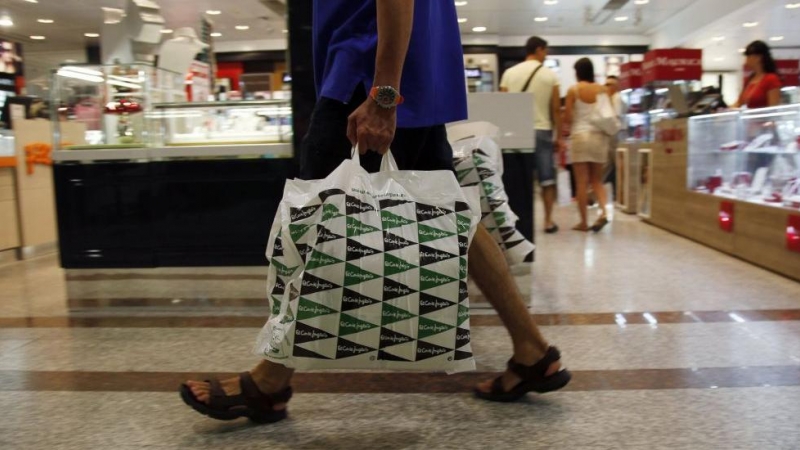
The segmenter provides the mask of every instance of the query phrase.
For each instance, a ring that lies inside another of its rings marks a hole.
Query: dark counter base
[[[143,163],[105,162],[90,164],[59,164],[54,167],[60,244],[61,261],[64,268],[129,268],[197,266],[241,266],[266,265],[264,254],[271,225],[282,195],[285,180],[295,176],[296,170],[293,160],[269,159],[243,159],[235,160],[172,161]]]

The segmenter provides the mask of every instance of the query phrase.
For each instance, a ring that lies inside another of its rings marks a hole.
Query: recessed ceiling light
[[[758,25],[758,22],[745,22],[744,24],[743,22],[743,27],[754,27]]]
[[[466,1],[455,1],[455,6],[464,6],[468,4],[468,2]]]
[[[546,5],[554,5],[558,4],[558,0],[545,0],[544,3]]]
[[[174,30],[170,29],[162,29],[159,31],[163,34],[170,34],[174,32]]]
[[[478,27],[476,27],[472,28],[472,31],[475,32],[484,32],[488,29],[486,27],[480,26]]]
[[[627,21],[629,19],[628,16],[618,16],[617,18],[616,16],[614,20],[620,22]]]
[[[44,40],[47,38],[44,36],[38,35],[37,35],[30,36],[30,39],[35,40]]]
[[[466,18],[458,18],[458,23],[465,23],[469,20]]]
[[[788,3],[784,6],[788,9],[795,9],[800,8],[800,3]]]
[[[5,27],[10,27],[14,25],[13,21],[12,20],[9,15],[3,15],[5,16],[0,16],[0,26]]]
[[[44,24],[50,24],[54,23],[54,20],[50,19],[38,19],[37,22]]]
[[[290,31],[288,29],[284,29],[283,28],[282,33],[286,34]]]
[[[726,58],[722,57],[718,57],[713,60],[720,62],[718,61],[722,61]]]
[[[744,48],[739,48],[738,51],[739,53],[743,53],[747,50]]]
[[[100,34],[96,33],[84,33],[84,36],[90,38],[96,38],[100,36]]]
[[[536,22],[545,22],[549,19],[546,17],[535,17],[534,20]]]
[[[209,35],[212,37],[221,37],[222,35],[223,34],[218,32],[214,32]]]
[[[649,2],[649,0],[635,0],[634,4],[635,3],[637,5],[641,5],[648,4]]]
[[[781,41],[785,38],[782,36],[774,36],[769,38],[771,42],[772,41]]]
[[[38,3],[38,0],[25,0],[26,2],[33,3]]]
[[[213,15],[220,15],[221,13],[221,11],[217,10],[208,10],[207,9],[206,14]]]
[[[248,30],[250,27],[246,25],[239,25],[235,27],[236,30],[245,31],[243,30]]]
[[[725,40],[725,36],[716,36],[712,38],[713,41],[717,41],[717,42]]]

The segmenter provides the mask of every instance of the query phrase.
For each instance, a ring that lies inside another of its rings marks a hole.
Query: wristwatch
[[[400,94],[398,90],[391,86],[374,86],[370,92],[370,96],[377,104],[379,106],[385,109],[391,109],[403,103],[404,99]]]

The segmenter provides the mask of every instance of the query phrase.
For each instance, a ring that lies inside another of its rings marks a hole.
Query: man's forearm
[[[414,7],[414,0],[376,0],[377,14],[378,42],[374,85],[391,86],[399,89],[403,67],[409,45],[413,25]]]

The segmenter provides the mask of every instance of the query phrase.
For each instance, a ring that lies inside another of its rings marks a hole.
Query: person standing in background
[[[536,144],[535,155],[537,176],[541,189],[545,212],[545,232],[549,234],[556,233],[559,229],[553,220],[552,213],[556,198],[556,150],[561,148],[560,123],[560,99],[559,80],[555,73],[543,65],[548,53],[546,41],[535,36],[528,39],[526,46],[527,57],[525,61],[506,70],[501,78],[500,91],[517,93],[526,92],[534,94],[534,124]],[[526,171],[532,174],[533,169]]]
[[[565,121],[571,125],[571,156],[576,183],[578,205],[581,221],[573,230],[599,232],[608,222],[606,212],[607,202],[606,193],[602,183],[603,169],[608,159],[609,137],[592,123],[592,118],[600,96],[609,94],[606,87],[596,84],[593,64],[589,58],[581,58],[575,65],[577,84],[569,89],[566,102]],[[598,199],[601,215],[590,228],[587,220],[588,194],[589,183],[593,188]]]
[[[610,137],[610,141],[608,157],[608,162],[604,170],[603,183],[612,183],[612,196],[616,195],[616,150],[619,140],[619,134]],[[606,77],[605,85],[608,91],[612,106],[620,123],[624,123],[623,116],[624,108],[619,89],[619,80],[617,76],[611,75]]]
[[[772,56],[770,48],[765,42],[758,40],[749,44],[744,52],[745,58],[745,65],[748,70],[752,71],[752,75],[747,80],[745,86],[737,102],[734,107],[761,108],[765,107],[776,106],[780,104],[780,96],[781,80],[777,73],[776,63]]]

